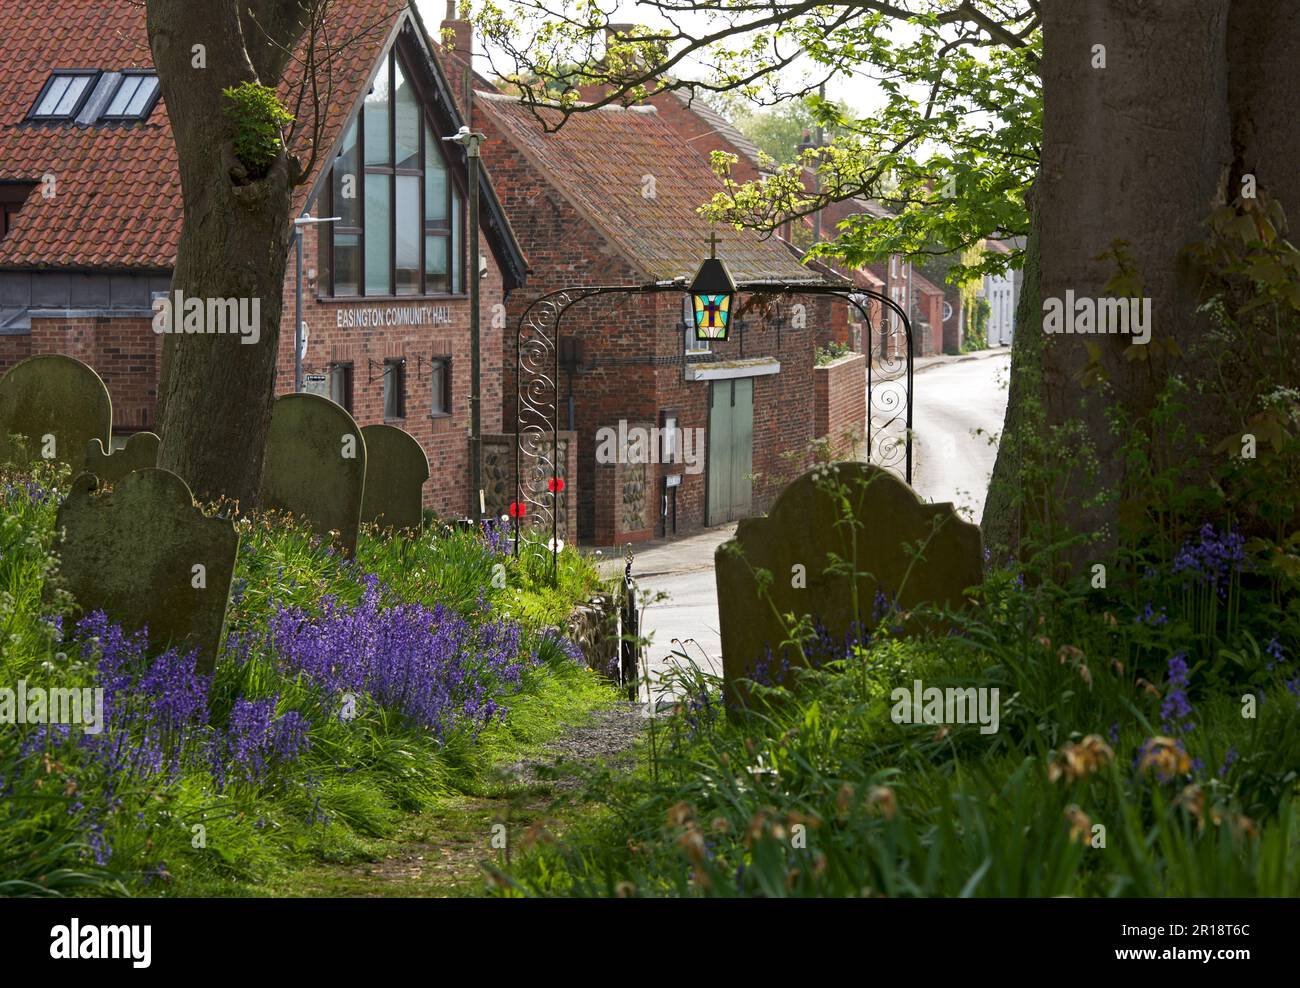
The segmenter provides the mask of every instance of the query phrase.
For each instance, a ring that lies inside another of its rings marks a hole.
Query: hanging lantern
[[[724,261],[716,257],[717,235],[710,235],[711,256],[702,263],[689,289],[691,295],[697,341],[727,341],[731,314],[736,291],[736,285]]]

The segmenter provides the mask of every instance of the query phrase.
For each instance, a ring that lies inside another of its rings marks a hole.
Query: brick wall
[[[0,360],[6,369],[18,360],[33,355],[59,353],[74,357],[93,367],[105,382],[112,400],[113,426],[116,433],[155,429],[162,337],[152,331],[151,320],[146,317],[123,318],[70,316],[57,318],[32,318],[30,336],[3,338],[5,345],[0,345]]]
[[[681,293],[600,296],[573,304],[564,315],[561,334],[578,342],[582,350],[581,366],[572,373],[562,367],[558,374],[560,428],[568,425],[567,393],[574,393],[574,425],[578,442],[578,535],[584,541],[607,546],[645,533],[627,533],[616,519],[617,470],[604,477],[596,460],[600,428],[618,429],[620,421],[661,424],[663,412],[676,412],[679,428],[708,430],[709,383],[684,380],[685,348]],[[483,150],[487,168],[532,268],[527,285],[510,296],[503,368],[506,432],[517,417],[515,398],[516,329],[526,309],[544,293],[572,286],[643,283],[647,276],[633,268],[499,130],[489,113],[478,113],[475,125],[489,136]],[[795,329],[788,318],[781,330],[752,310],[745,317],[744,341],[735,326],[729,341],[712,345],[713,358],[770,357],[781,360],[781,374],[754,379],[754,511],[768,507],[785,482],[805,466],[813,433],[813,349],[832,319],[833,300],[807,297],[805,326]],[[677,534],[683,534],[706,524],[706,473],[689,473],[679,464],[652,464],[648,488],[653,535],[662,535],[661,507],[664,475],[684,473],[677,495]],[[548,320],[546,337],[554,337]]]
[[[32,355],[30,334],[21,335],[6,335],[0,336],[0,374],[6,372],[10,367]]]
[[[865,429],[866,413],[866,389],[865,384],[866,358],[862,355],[850,355],[814,369],[815,391],[815,437],[829,441],[834,456],[838,459],[855,459]]]
[[[444,517],[463,517],[471,506],[468,439],[471,362],[468,298],[463,296],[338,300],[317,293],[326,290],[317,260],[318,226],[307,226],[304,238],[303,320],[309,333],[303,373],[327,374],[332,363],[353,364],[353,416],[361,426],[389,421],[419,440],[430,460],[430,477],[424,492],[425,505]],[[479,237],[479,250],[487,262],[487,272],[480,281],[481,382],[481,421],[484,434],[502,432],[502,343],[505,320],[502,275],[486,239]],[[279,395],[294,391],[294,321],[296,261],[291,253],[286,274],[276,388]],[[393,309],[410,307],[447,310],[448,322],[435,325],[339,326],[339,317],[378,310],[382,319]],[[387,421],[383,415],[383,366],[385,359],[406,358],[405,416]],[[433,418],[429,360],[434,357],[450,357],[451,383],[448,394],[452,414]],[[317,279],[307,277],[316,269]]]

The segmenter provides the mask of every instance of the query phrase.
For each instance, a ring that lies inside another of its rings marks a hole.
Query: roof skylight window
[[[123,75],[114,94],[102,115],[104,119],[117,119],[122,120],[147,118],[155,103],[159,92],[159,84],[156,75],[140,73],[128,73]]]
[[[99,73],[92,71],[61,71],[54,72],[47,82],[30,113],[30,118],[45,120],[73,119],[80,110],[93,89]]]

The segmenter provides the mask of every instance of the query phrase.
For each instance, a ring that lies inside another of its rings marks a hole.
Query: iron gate
[[[686,279],[641,284],[574,287],[551,292],[534,300],[522,314],[516,332],[515,379],[516,408],[515,497],[510,506],[514,552],[541,550],[551,554],[551,575],[554,580],[561,541],[559,534],[560,499],[564,485],[559,452],[560,412],[560,337],[564,315],[572,305],[606,294],[688,293]],[[913,373],[914,348],[912,327],[905,311],[886,295],[870,290],[769,281],[737,283],[737,294],[766,297],[779,307],[795,296],[830,296],[844,299],[857,309],[869,333],[862,348],[867,357],[867,405],[866,440],[868,461],[897,473],[910,485],[912,478]],[[874,300],[895,317],[873,322],[868,303]]]

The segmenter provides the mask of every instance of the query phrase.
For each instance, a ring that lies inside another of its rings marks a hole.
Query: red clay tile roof
[[[705,161],[694,153],[683,153],[679,137],[659,119],[654,107],[608,107],[574,114],[557,132],[545,133],[529,107],[509,95],[478,92],[475,103],[494,120],[513,143],[631,263],[654,281],[693,276],[708,248],[710,224],[695,211],[722,185]],[[776,238],[764,240],[752,231],[718,228],[719,252],[737,281],[777,279],[807,282],[821,281],[817,275],[797,262]],[[654,196],[642,194],[647,175],[653,177]],[[490,142],[483,151],[490,168],[493,156]],[[543,109],[539,112],[558,119],[558,111]]]
[[[761,162],[762,152],[758,145],[737,128],[728,118],[708,105],[701,97],[681,90],[670,90],[672,97],[676,99],[687,109],[706,122],[714,130],[727,140],[737,152],[747,158],[754,168],[761,172],[771,172],[771,165],[764,166]]]
[[[35,10],[26,4],[0,3],[0,37],[5,51],[0,71],[0,181],[40,182],[46,173],[55,176],[54,198],[43,198],[39,186],[30,193],[9,234],[0,241],[0,267],[170,269],[174,261],[183,215],[171,128],[161,100],[146,122],[125,124],[28,123],[24,120],[54,67],[111,70],[153,67],[145,27],[145,5],[124,0],[49,0]],[[334,92],[321,142],[326,157],[377,60],[377,47],[398,13],[407,8],[406,0],[341,0],[331,6],[330,38],[356,38],[371,42],[349,45],[333,62]],[[308,194],[309,184],[298,189],[297,206]]]

